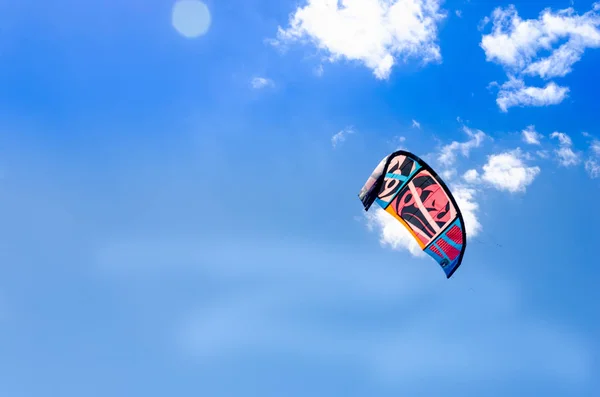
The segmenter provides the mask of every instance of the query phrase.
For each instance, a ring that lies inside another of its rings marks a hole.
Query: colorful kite
[[[359,197],[367,212],[374,201],[396,219],[410,232],[423,251],[433,257],[443,269],[447,278],[451,277],[461,264],[466,246],[466,234],[463,218],[459,208],[449,189],[432,168],[416,155],[400,150],[389,155],[379,163],[359,193]]]

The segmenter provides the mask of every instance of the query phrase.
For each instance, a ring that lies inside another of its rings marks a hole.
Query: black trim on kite
[[[388,155],[382,173],[379,178],[374,184],[371,190],[368,192],[363,201],[363,206],[367,212],[375,200],[380,191],[385,179],[386,171],[392,159],[400,154],[411,158],[415,161],[420,164],[421,168],[432,174],[449,197],[457,212],[457,217],[460,221],[462,226],[462,238],[463,242],[461,251],[456,265],[447,276],[447,280],[455,273],[462,263],[463,258],[467,243],[466,227],[462,213],[452,193],[444,181],[433,168],[418,156],[410,152],[403,150],[399,150]],[[405,185],[409,183],[419,172],[415,172],[411,177],[406,180]],[[434,241],[433,238],[424,248],[425,251]],[[446,229],[444,229],[438,234],[442,234]]]

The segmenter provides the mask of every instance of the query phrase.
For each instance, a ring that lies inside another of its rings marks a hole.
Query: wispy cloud
[[[595,139],[591,142],[590,149],[591,153],[590,157],[586,160],[584,165],[586,170],[591,178],[600,178],[600,141]]]
[[[336,148],[338,145],[346,140],[348,135],[356,133],[355,132],[355,130],[351,127],[346,127],[346,128],[338,132],[332,136],[331,141],[333,148]]]
[[[392,138],[391,143],[393,150],[396,150],[405,149],[405,145],[404,144],[406,140],[406,137],[402,136],[396,136]]]
[[[549,157],[549,154],[547,150],[540,150],[536,151],[536,153],[540,158],[545,159]]]
[[[523,80],[510,77],[508,81],[501,85],[498,94],[496,102],[499,107],[503,112],[507,112],[510,107],[519,106],[524,106],[539,107],[557,104],[563,101],[570,90],[566,87],[561,87],[553,82],[548,83],[543,88],[538,87],[526,86]]]
[[[437,160],[442,164],[446,166],[452,165],[456,159],[456,153],[458,152],[465,157],[468,157],[471,150],[480,147],[486,135],[483,131],[469,128],[463,125],[463,131],[471,138],[464,142],[453,141],[450,145],[443,146]]]
[[[551,138],[555,138],[559,140],[561,146],[572,146],[572,141],[570,137],[567,134],[559,132],[554,132],[551,134]]]
[[[600,48],[600,14],[600,3],[595,3],[590,11],[580,15],[576,14],[573,8],[556,11],[547,8],[542,11],[537,19],[521,19],[515,6],[510,4],[507,8],[498,7],[493,12],[491,33],[483,35],[480,44],[486,55],[488,61],[498,63],[505,69],[509,80],[500,87],[497,102],[500,109],[506,112],[511,106],[546,106],[562,102],[569,91],[568,87],[561,87],[551,80],[543,87],[525,86],[524,77],[538,77],[546,80],[565,76],[572,72],[572,66],[579,61],[587,48]],[[482,28],[489,23],[490,18],[484,18]]]
[[[580,154],[575,152],[572,148],[573,144],[571,138],[567,134],[560,132],[553,132],[549,137],[558,139],[559,143],[559,148],[554,151],[558,157],[558,161],[561,166],[567,167],[576,165],[580,163]]]
[[[274,86],[274,82],[270,79],[263,77],[254,77],[251,81],[251,85],[253,89],[260,89],[268,87],[272,87]]]
[[[530,125],[522,131],[522,138],[525,143],[533,145],[541,145],[540,139],[543,138],[543,135],[537,132],[534,125]]]
[[[443,170],[440,174],[444,180],[450,180],[455,177],[457,172],[456,169],[452,168],[451,169],[447,169]]]
[[[585,163],[585,169],[588,173],[591,178],[596,178],[600,177],[600,162],[594,159],[587,159]]]
[[[600,140],[593,140],[591,145],[590,147],[592,151],[596,156],[600,156]]]
[[[319,64],[314,70],[314,74],[318,77],[322,77],[324,73],[324,69],[322,64]]]
[[[328,60],[332,62],[343,59],[361,62],[372,71],[377,79],[387,79],[398,59],[416,58],[424,63],[439,61],[441,57],[437,34],[437,25],[446,15],[440,11],[440,0],[394,0],[383,2],[375,0],[364,0],[341,3],[336,1],[320,0],[308,0],[306,5],[298,7],[291,16],[287,28],[278,27],[277,39],[270,42],[277,46],[285,45],[296,41],[311,43],[328,54]]]

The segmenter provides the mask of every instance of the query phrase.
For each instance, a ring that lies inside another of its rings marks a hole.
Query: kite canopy
[[[374,201],[396,219],[410,232],[423,251],[435,259],[445,272],[447,278],[451,277],[461,264],[466,246],[466,234],[462,214],[452,194],[444,182],[430,166],[417,156],[401,149],[385,157],[375,169],[359,193],[359,197],[367,212]]]

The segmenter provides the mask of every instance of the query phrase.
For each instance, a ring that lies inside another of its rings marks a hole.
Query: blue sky
[[[597,120],[600,54],[600,7],[588,1],[513,2],[408,0],[346,2],[346,8],[327,0],[204,2],[205,7],[171,2],[58,0],[52,2],[24,1],[0,4],[0,220],[0,395],[12,396],[399,396],[597,396],[600,385],[600,314],[597,258],[600,182],[600,127]],[[399,147],[415,152],[445,176],[465,215],[469,241],[462,266],[449,281],[431,258],[421,256],[404,229],[374,208],[366,214],[356,194],[380,159]]]

